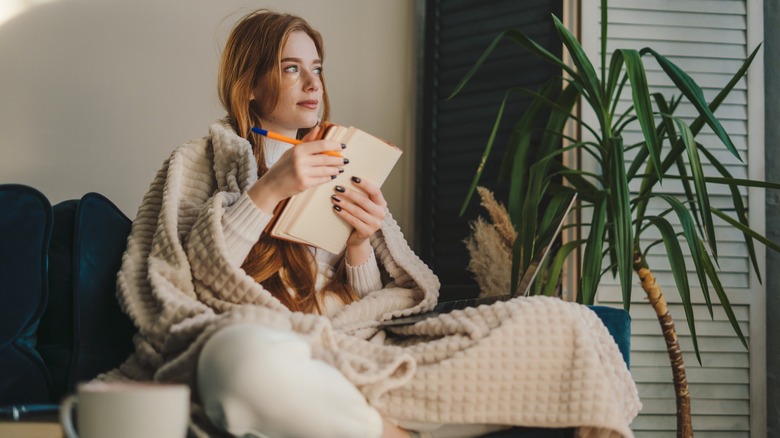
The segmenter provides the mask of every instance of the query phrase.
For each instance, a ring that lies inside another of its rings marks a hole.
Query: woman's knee
[[[210,419],[218,426],[236,435],[309,437],[360,438],[381,436],[382,422],[377,411],[369,405],[359,390],[336,369],[324,362],[311,357],[310,346],[295,333],[275,330],[255,325],[236,325],[224,329],[213,335],[203,347],[198,364],[198,387],[203,405]]]
[[[291,403],[283,398],[297,398],[293,378],[286,371],[293,365],[310,357],[310,348],[296,333],[275,330],[256,325],[234,325],[223,329],[213,335],[205,344],[198,359],[197,381],[200,397],[207,414],[216,425],[234,433],[251,433],[259,422],[265,423],[268,416],[284,415],[278,408]]]

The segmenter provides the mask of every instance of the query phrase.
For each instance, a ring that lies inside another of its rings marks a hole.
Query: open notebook
[[[576,203],[577,197],[576,193],[571,193],[568,197],[555,212],[551,224],[556,227],[554,233],[541,237],[537,245],[543,248],[532,261],[522,277],[514,294],[444,301],[439,302],[432,311],[404,317],[395,318],[381,323],[379,327],[399,326],[413,324],[422,320],[455,310],[493,303],[497,301],[505,301],[518,296],[527,296],[538,272],[538,267],[543,264],[553,244],[559,235],[566,217]]]
[[[341,253],[353,228],[333,212],[331,198],[337,184],[352,190],[362,190],[359,186],[351,183],[350,178],[354,176],[370,181],[378,186],[382,185],[403,152],[399,148],[381,139],[356,128],[329,124],[325,129],[324,138],[335,140],[348,146],[341,153],[350,163],[344,166],[345,171],[330,182],[313,187],[292,197],[280,204],[266,230],[274,237],[315,246],[336,254]]]

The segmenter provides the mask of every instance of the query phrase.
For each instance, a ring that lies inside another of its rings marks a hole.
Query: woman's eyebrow
[[[303,63],[303,60],[299,58],[293,57],[289,57],[281,59],[281,62],[292,62]],[[313,61],[312,59],[312,64],[322,64],[322,60],[320,59],[314,59]]]

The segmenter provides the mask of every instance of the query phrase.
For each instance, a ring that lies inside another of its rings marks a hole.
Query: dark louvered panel
[[[477,294],[477,287],[466,268],[469,257],[463,241],[469,233],[468,223],[482,213],[475,197],[463,217],[458,215],[494,123],[501,100],[510,86],[537,89],[549,78],[560,75],[560,71],[508,40],[501,42],[486,63],[461,93],[452,100],[446,100],[457,84],[498,34],[507,28],[518,28],[551,52],[560,56],[561,48],[552,24],[551,14],[561,17],[562,0],[504,0],[487,2],[478,0],[429,0],[426,5],[425,66],[421,138],[419,143],[420,183],[421,194],[418,200],[417,248],[422,257],[442,279],[442,296],[461,296]],[[506,204],[506,189],[497,183],[498,169],[510,131],[531,101],[527,96],[513,95],[509,100],[491,157],[487,163],[481,184],[496,191],[497,197]]]

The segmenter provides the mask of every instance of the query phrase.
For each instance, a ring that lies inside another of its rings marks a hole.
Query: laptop
[[[549,232],[544,234],[551,237],[539,241],[537,245],[543,247],[542,251],[537,254],[524,273],[514,293],[510,294],[454,300],[440,301],[431,311],[413,315],[395,318],[380,323],[379,327],[386,327],[410,325],[423,320],[456,310],[487,304],[491,304],[498,301],[506,301],[515,297],[529,295],[534,280],[539,270],[538,268],[543,265],[552,246],[561,232],[565,219],[577,201],[577,193],[566,194],[566,196],[555,211],[550,224],[555,224],[556,230],[551,236]]]

